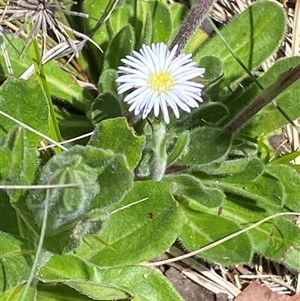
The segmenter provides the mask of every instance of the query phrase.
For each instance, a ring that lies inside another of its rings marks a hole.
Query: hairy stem
[[[162,121],[154,121],[153,126],[153,135],[154,143],[153,156],[150,164],[150,168],[151,178],[157,181],[160,181],[163,177],[166,169],[167,157],[167,156],[165,148],[166,139],[165,141],[166,133],[166,127],[164,122]]]
[[[216,1],[217,0],[198,0],[198,2],[192,6],[188,15],[185,21],[177,35],[174,40],[170,48],[172,49],[175,45],[178,45],[177,54],[179,54],[182,50],[186,44],[189,39],[199,27],[204,19],[206,15],[210,10],[213,5]]]

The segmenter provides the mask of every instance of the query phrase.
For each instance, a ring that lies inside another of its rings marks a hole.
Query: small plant
[[[273,158],[274,152],[267,143],[267,136],[298,116],[299,99],[298,95],[300,57],[279,59],[266,73],[260,74],[256,71],[278,48],[285,34],[287,17],[281,7],[272,1],[259,1],[236,17],[211,39],[198,25],[207,16],[214,1],[201,1],[189,9],[180,3],[167,4],[163,1],[109,0],[86,0],[79,3],[49,0],[41,2],[51,18],[40,19],[36,9],[39,1],[2,1],[5,52],[0,55],[0,71],[3,81],[0,91],[0,217],[1,301],[20,300],[183,300],[167,279],[144,263],[164,253],[177,239],[190,252],[207,260],[226,265],[249,263],[255,252],[300,271],[300,230],[294,219],[300,212],[299,190],[300,178],[297,167],[287,163],[300,154],[296,151],[287,157]],[[7,53],[11,66],[7,69]],[[17,32],[7,31],[8,27]]]

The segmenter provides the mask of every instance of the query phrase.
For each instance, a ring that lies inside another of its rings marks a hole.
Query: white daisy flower
[[[172,109],[177,119],[180,116],[178,107],[187,112],[191,112],[191,108],[199,107],[198,102],[202,102],[201,93],[203,85],[192,81],[192,79],[199,76],[203,76],[206,69],[195,67],[196,63],[192,61],[191,54],[181,54],[176,57],[177,44],[170,52],[164,43],[159,43],[149,46],[143,45],[139,52],[134,51],[132,56],[126,56],[126,58],[121,60],[127,67],[122,66],[118,67],[119,73],[124,73],[116,81],[121,84],[118,88],[118,95],[130,90],[135,89],[125,97],[124,101],[130,105],[129,110],[131,113],[133,110],[135,115],[139,115],[142,111],[142,118],[145,119],[153,108],[154,116],[158,117],[160,110],[167,125],[171,119],[169,119],[168,106]]]

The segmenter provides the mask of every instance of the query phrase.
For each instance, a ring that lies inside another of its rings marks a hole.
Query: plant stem
[[[269,87],[263,91],[263,93],[233,120],[226,128],[227,132],[233,133],[237,132],[243,125],[259,111],[285,90],[289,88],[294,82],[300,78],[300,64],[298,66],[286,72],[280,76],[278,80]],[[281,115],[286,113],[281,111]],[[299,132],[299,128],[296,125],[296,127]]]
[[[56,141],[58,142],[62,141],[62,139],[61,135],[55,114],[55,113],[50,93],[44,70],[42,63],[42,61],[41,54],[39,48],[37,39],[33,39],[32,44],[33,59],[35,68],[35,71],[38,79],[46,95],[47,101],[48,99],[48,103],[50,114],[50,119],[49,123],[50,129],[50,137]],[[61,152],[61,150],[57,148],[56,150],[57,152]]]
[[[170,47],[171,49],[176,45],[178,45],[177,54],[176,52],[177,56],[182,50],[186,44],[189,39],[199,27],[207,14],[210,10],[213,5],[216,1],[217,0],[199,0],[196,4],[192,6],[188,15]]]
[[[166,136],[166,130],[165,123],[162,121],[154,121],[153,126],[152,124],[153,128],[154,145],[153,156],[150,165],[150,170],[151,178],[157,181],[160,181],[164,175],[166,169],[167,161],[167,156],[165,148]]]

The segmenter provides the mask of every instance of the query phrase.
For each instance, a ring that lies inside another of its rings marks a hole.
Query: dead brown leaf
[[[285,295],[281,295],[277,293],[270,290],[267,286],[259,284],[257,281],[253,281],[235,298],[235,301],[288,301],[300,301],[300,295],[298,294],[292,297],[290,296]]]

